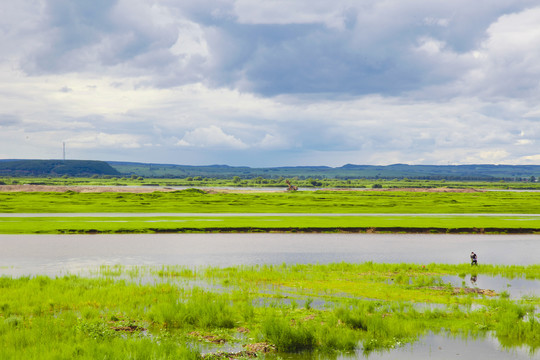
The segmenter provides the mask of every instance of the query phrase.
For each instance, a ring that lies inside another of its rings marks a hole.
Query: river
[[[0,235],[0,274],[23,275],[41,274],[54,275],[69,271],[78,271],[98,266],[119,264],[128,265],[204,265],[225,266],[245,264],[277,264],[351,262],[375,262],[396,263],[403,262],[424,264],[435,263],[447,263],[454,264],[468,262],[471,250],[478,254],[480,263],[515,265],[539,264],[540,235],[483,235],[413,234],[285,234],[268,233],[205,234],[133,234],[111,235]]]

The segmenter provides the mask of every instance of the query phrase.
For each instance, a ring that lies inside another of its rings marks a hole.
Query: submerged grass
[[[279,265],[187,268],[178,266],[164,267],[139,267],[103,266],[93,279],[72,275],[54,278],[43,277],[0,278],[0,359],[60,359],[64,358],[153,359],[201,359],[200,341],[215,342],[265,343],[281,352],[317,351],[325,352],[361,350],[365,353],[381,349],[390,349],[415,340],[427,333],[448,332],[465,336],[479,336],[494,334],[504,346],[527,346],[533,354],[540,346],[539,299],[513,300],[499,296],[459,295],[439,277],[444,274],[457,274],[470,270],[470,266],[434,264],[423,267],[411,264],[340,263],[325,265]],[[484,265],[474,269],[479,273],[539,278],[539,266],[518,266],[512,267]],[[203,289],[185,284],[198,281],[217,285]],[[417,306],[418,302],[432,303],[436,306]],[[155,280],[142,282],[137,279],[150,277]],[[305,306],[297,304],[303,299]]]

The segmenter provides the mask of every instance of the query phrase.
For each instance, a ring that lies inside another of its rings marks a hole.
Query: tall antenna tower
[[[63,142],[63,160],[65,163],[65,142]]]

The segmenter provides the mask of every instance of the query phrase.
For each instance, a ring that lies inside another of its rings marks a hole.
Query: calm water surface
[[[380,234],[264,234],[169,234],[105,235],[0,235],[0,274],[27,275],[36,274],[54,275],[67,271],[76,271],[103,265],[121,264],[126,265],[203,265],[226,266],[244,264],[318,263],[375,261],[391,263],[406,262],[424,264],[435,263],[468,263],[471,250],[479,255],[479,263],[528,265],[540,263],[540,235],[456,235]]]
[[[363,354],[361,349],[353,354],[342,354],[334,357],[330,356],[326,357],[312,354],[279,354],[279,358],[285,360],[351,360],[355,359],[366,360],[416,360],[420,359],[441,360],[448,359],[477,360],[486,359],[495,360],[540,359],[540,353],[532,353],[526,348],[520,348],[506,349],[501,346],[496,338],[489,335],[483,338],[475,339],[467,339],[437,334],[429,334],[416,342],[386,351],[376,351],[369,354]],[[231,352],[242,351],[241,347],[216,346],[203,352],[209,352],[224,351]]]

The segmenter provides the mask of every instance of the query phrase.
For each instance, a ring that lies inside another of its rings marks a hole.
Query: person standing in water
[[[478,265],[477,262],[477,255],[473,252],[472,251],[470,256],[471,260],[471,266],[474,265]]]

